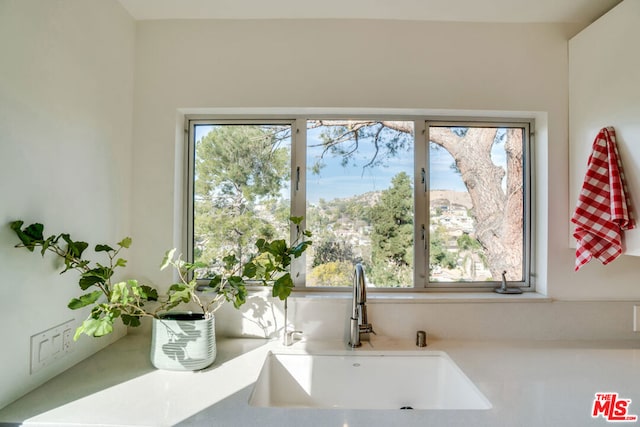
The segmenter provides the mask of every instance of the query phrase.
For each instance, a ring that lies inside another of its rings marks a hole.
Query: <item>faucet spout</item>
[[[350,339],[348,343],[351,348],[361,347],[361,340],[364,338],[361,334],[375,333],[372,326],[368,321],[366,302],[366,283],[363,265],[358,262],[355,267],[353,288],[352,307],[352,313],[350,319]]]

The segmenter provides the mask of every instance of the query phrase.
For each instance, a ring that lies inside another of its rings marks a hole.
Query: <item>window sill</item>
[[[408,304],[439,303],[523,303],[552,302],[552,299],[544,295],[534,292],[524,292],[521,294],[499,294],[492,292],[405,292],[396,294],[384,293],[367,293],[367,304],[383,304],[387,303]],[[353,295],[349,292],[332,292],[294,291],[289,298],[296,299],[322,300],[333,299],[351,299]]]

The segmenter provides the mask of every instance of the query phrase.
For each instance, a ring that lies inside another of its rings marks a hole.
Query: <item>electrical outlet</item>
[[[31,375],[44,367],[61,358],[73,350],[72,339],[72,330],[74,319],[73,319],[31,336],[31,364],[30,369]]]
[[[69,352],[72,350],[73,336],[73,332],[71,328],[68,328],[63,331],[62,340],[63,338],[62,344],[64,353],[65,352]]]
[[[635,304],[634,309],[634,313],[633,320],[634,318],[633,325],[633,331],[636,332],[640,332],[640,306]]]

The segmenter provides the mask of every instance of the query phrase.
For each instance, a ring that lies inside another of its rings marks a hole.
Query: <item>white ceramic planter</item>
[[[157,369],[185,371],[199,370],[207,367],[213,363],[216,356],[215,323],[214,316],[205,320],[201,314],[180,312],[164,313],[159,319],[153,319],[151,349],[150,354],[151,362]]]

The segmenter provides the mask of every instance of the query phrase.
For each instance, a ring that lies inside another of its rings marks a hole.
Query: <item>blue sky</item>
[[[328,153],[324,157],[323,162],[324,166],[318,175],[312,173],[308,169],[307,176],[307,198],[309,202],[316,203],[322,198],[328,201],[337,198],[343,198],[372,191],[379,191],[389,188],[391,180],[394,176],[403,171],[413,177],[413,160],[412,147],[407,151],[399,153],[395,156],[387,159],[382,166],[363,168],[373,154],[373,144],[369,141],[361,141],[358,151],[356,161],[346,166],[340,164],[341,158],[335,157]],[[445,149],[430,147],[430,190],[442,190],[467,191],[460,177],[451,167],[454,162],[450,154]],[[315,162],[321,152],[321,148],[313,148],[321,143],[317,137],[318,130],[308,132],[307,164],[308,168]],[[496,164],[504,164],[504,141],[499,140],[493,147],[492,156]],[[211,130],[213,126],[196,126],[196,142]]]
[[[385,165],[373,168],[369,167],[363,170],[362,166],[368,162],[375,151],[371,142],[361,141],[356,162],[345,167],[340,164],[340,159],[326,153],[323,162],[326,166],[321,170],[319,175],[315,175],[308,171],[307,178],[307,198],[311,203],[315,203],[321,198],[328,200],[335,198],[343,198],[372,191],[380,191],[390,187],[391,180],[394,176],[403,171],[413,177],[414,168],[413,163],[413,146],[408,150],[386,160]],[[453,159],[446,150],[431,148],[430,153],[430,163],[431,167],[430,182],[430,189],[447,189],[457,191],[467,191],[459,174],[452,170]],[[317,158],[321,152],[320,148],[308,148],[307,157],[308,165],[312,164]],[[308,147],[320,144],[319,140],[311,132],[308,136]]]

